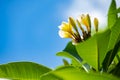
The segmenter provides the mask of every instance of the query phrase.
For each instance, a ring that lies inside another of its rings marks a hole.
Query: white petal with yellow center
[[[71,33],[72,31],[72,27],[69,23],[63,22],[62,23],[59,27],[59,29],[64,31],[69,32]]]
[[[72,38],[72,35],[68,32],[60,30],[59,32],[59,36],[62,38]]]

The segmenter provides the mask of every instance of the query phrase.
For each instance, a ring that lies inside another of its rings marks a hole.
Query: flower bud
[[[96,32],[98,32],[98,25],[99,23],[97,18],[94,18],[94,24]]]
[[[78,33],[78,30],[75,22],[73,18],[71,17],[69,17],[69,24],[71,24],[73,28],[74,28],[77,33]]]
[[[86,16],[88,24],[88,25],[90,28],[91,30],[91,22],[89,14],[86,15]]]
[[[84,13],[81,17],[82,24],[83,23],[86,27],[89,34],[91,31],[91,23],[90,16],[87,14],[85,17]]]
[[[79,21],[77,20],[76,20],[78,25],[82,32],[84,32],[84,30]]]

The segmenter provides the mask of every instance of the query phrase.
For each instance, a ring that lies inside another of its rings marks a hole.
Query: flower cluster
[[[72,17],[69,17],[68,22],[62,22],[62,23],[59,27],[60,31],[59,29],[59,34],[61,38],[71,38],[73,42],[74,43],[78,43],[83,41],[87,39],[91,36],[91,20],[89,14],[83,15],[85,14],[82,14],[79,19],[74,20]],[[97,18],[94,18],[94,26],[97,33],[98,31],[98,23],[99,23]],[[80,29],[82,32],[82,34],[80,34]],[[85,29],[84,27],[85,25]]]

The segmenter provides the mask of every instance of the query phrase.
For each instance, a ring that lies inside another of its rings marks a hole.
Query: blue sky
[[[72,2],[69,0],[0,0],[0,63],[5,63],[17,61],[31,61],[39,63],[53,68],[54,67],[57,65],[62,64],[61,58],[56,56],[55,57],[56,52],[60,51],[64,48],[67,41],[62,39],[58,36],[58,27],[56,26],[60,25],[63,19],[61,13],[59,12],[60,6],[64,7],[68,5]]]
[[[61,64],[62,64],[62,58],[60,57],[55,56],[56,52],[57,52],[61,51],[69,40],[67,39],[61,39],[58,34],[58,27],[64,19],[66,21],[69,16],[77,17],[80,14],[85,13],[89,13],[93,16],[100,18],[101,24],[102,26],[105,22],[104,16],[105,17],[107,16],[106,12],[108,8],[110,1],[110,0],[107,1],[101,0],[96,1],[96,0],[89,1],[89,0],[63,0],[0,0],[0,64],[11,62],[20,61],[30,61],[40,63],[46,66],[53,68]]]

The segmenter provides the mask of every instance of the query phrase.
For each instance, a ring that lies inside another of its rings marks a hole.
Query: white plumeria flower
[[[62,38],[72,38],[72,35],[68,32],[60,30],[59,32],[59,36]]]
[[[74,43],[78,43],[86,40],[90,37],[91,37],[91,20],[89,14],[83,15],[85,14],[81,15],[82,16],[78,18],[80,19],[75,20],[71,17],[69,17],[68,22],[61,22],[63,23],[59,26],[59,30],[60,29],[58,33],[61,38],[71,38]],[[97,18],[94,19],[94,25],[97,33],[98,29],[98,23],[99,23]],[[83,30],[85,29],[81,26],[85,26],[87,30]],[[82,31],[82,35],[81,37],[80,30]]]
[[[65,22],[62,22],[62,23],[59,27],[60,30],[65,31],[71,33],[72,33],[72,27],[69,23]]]

